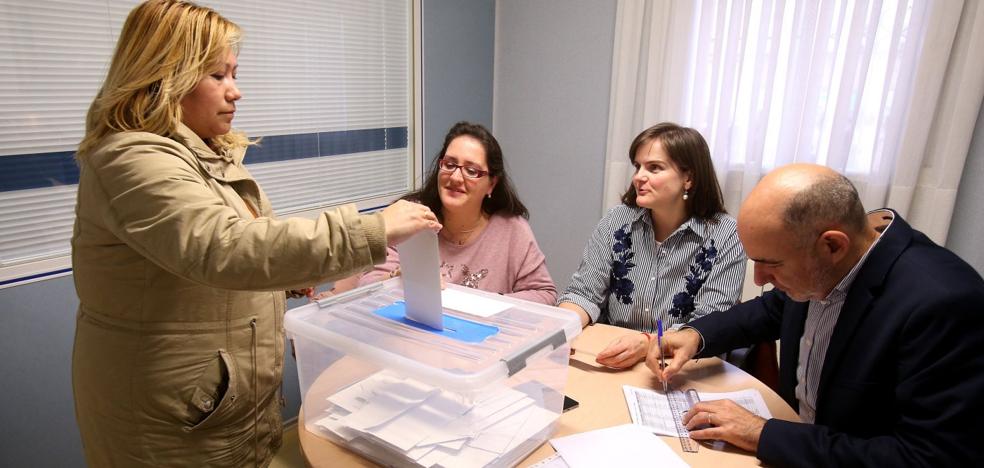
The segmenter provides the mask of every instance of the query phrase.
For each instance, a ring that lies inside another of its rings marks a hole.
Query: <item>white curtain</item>
[[[603,209],[614,205],[632,175],[626,148],[639,131],[661,121],[673,121],[699,129],[709,143],[728,208],[733,214],[759,178],[774,167],[793,162],[816,162],[848,175],[858,187],[866,208],[892,207],[941,244],[945,240],[957,188],[984,91],[984,70],[977,61],[984,55],[984,9],[979,2],[909,0],[890,1],[832,0],[821,2],[790,2],[782,0],[668,1],[619,0],[617,16]]]

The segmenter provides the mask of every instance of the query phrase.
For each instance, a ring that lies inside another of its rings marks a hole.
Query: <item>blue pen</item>
[[[663,329],[661,320],[657,318],[657,344],[659,348],[660,352],[660,367],[661,371],[666,368],[663,349],[662,350],[661,339],[663,335]],[[662,382],[663,386],[664,394],[668,394],[668,384],[664,379]]]

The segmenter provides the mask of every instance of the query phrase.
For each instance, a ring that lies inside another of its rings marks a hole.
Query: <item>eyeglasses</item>
[[[440,159],[440,171],[446,173],[450,174],[454,173],[457,169],[461,169],[463,176],[472,179],[478,179],[490,173],[488,171],[484,171],[473,166],[459,165],[443,158]]]

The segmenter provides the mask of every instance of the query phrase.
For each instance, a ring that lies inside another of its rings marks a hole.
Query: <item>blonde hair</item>
[[[240,27],[211,9],[180,0],[149,0],[135,7],[129,14],[123,26],[107,76],[89,109],[86,120],[86,133],[76,154],[81,158],[94,149],[101,139],[113,133],[131,131],[149,132],[167,137],[173,136],[182,117],[180,102],[182,98],[192,92],[211,68],[223,62],[230,49],[237,54],[241,35]],[[233,131],[211,139],[208,143],[218,152],[223,153],[233,148],[250,144],[244,133]]]

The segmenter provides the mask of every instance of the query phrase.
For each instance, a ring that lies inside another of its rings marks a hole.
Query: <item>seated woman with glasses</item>
[[[484,126],[460,121],[450,129],[445,138],[443,146],[422,189],[402,197],[429,206],[444,226],[439,233],[439,250],[441,258],[441,273],[444,281],[550,305],[555,303],[556,289],[547,269],[544,257],[527,222],[528,212],[516,193],[505,171],[501,148],[494,136]],[[398,275],[399,259],[396,249],[390,248],[385,262],[361,277],[358,284],[363,285]]]
[[[598,363],[612,367],[629,367],[644,359],[659,319],[665,327],[678,326],[714,311],[727,309],[739,300],[747,260],[736,233],[736,220],[724,212],[723,199],[706,141],[696,130],[662,122],[645,130],[630,145],[629,158],[636,170],[631,185],[622,198],[622,203],[607,212],[588,241],[579,267],[566,290],[558,300],[559,307],[578,312],[583,327],[592,322],[599,322],[642,331],[618,338],[597,356]]]

